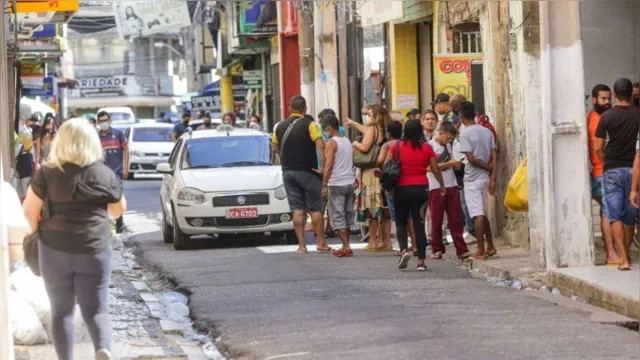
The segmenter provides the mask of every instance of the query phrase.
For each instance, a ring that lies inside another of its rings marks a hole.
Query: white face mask
[[[362,117],[363,123],[364,125],[368,125],[370,122],[369,116],[367,115],[363,115]]]
[[[104,131],[108,130],[110,126],[108,122],[103,122],[99,124],[99,129],[103,131]]]

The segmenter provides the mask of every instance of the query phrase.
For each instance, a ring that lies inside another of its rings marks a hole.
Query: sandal
[[[443,257],[443,253],[439,251],[438,251],[434,253],[429,257],[432,259],[442,259]]]
[[[474,254],[472,255],[471,255],[466,259],[474,260],[483,261],[487,259],[487,255],[481,256]]]
[[[329,245],[328,247],[324,249],[318,248],[315,249],[319,252],[331,252],[333,250]]]
[[[296,252],[298,254],[307,254],[307,249],[304,249],[298,248]]]
[[[629,271],[631,270],[631,266],[623,267],[621,263],[616,270],[623,271]]]
[[[496,254],[497,256],[497,250],[494,249],[493,251],[489,251],[489,250],[485,252],[485,260],[488,259],[489,259],[495,256]]]

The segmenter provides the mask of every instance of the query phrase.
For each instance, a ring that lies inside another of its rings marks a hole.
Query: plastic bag
[[[9,281],[12,288],[22,296],[33,309],[42,323],[46,326],[50,325],[51,310],[51,306],[45,287],[43,279],[33,274],[30,268],[26,267],[17,270],[9,275]]]
[[[527,161],[527,156],[525,156],[523,160],[517,168],[508,184],[505,196],[504,203],[505,207],[510,211],[515,212],[526,212],[529,210],[528,201],[528,186]]]
[[[180,293],[176,292],[169,292],[167,293],[161,297],[160,302],[166,307],[170,304],[177,302],[181,303],[186,306],[188,302],[188,298],[184,295]]]
[[[169,318],[173,321],[179,323],[185,323],[190,322],[189,315],[189,308],[184,304],[180,302],[175,302],[166,306],[166,312]]]
[[[11,323],[13,334],[14,344],[19,345],[35,345],[47,343],[47,334],[35,311],[28,303],[18,292],[11,290],[9,293],[9,303]]]

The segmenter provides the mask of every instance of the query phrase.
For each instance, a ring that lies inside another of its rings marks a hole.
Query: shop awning
[[[70,108],[83,108],[87,109],[94,108],[109,107],[124,106],[139,107],[143,106],[148,107],[153,107],[157,106],[164,107],[168,107],[176,105],[180,105],[181,102],[179,97],[159,96],[110,96],[108,97],[98,97],[70,98],[67,99],[67,106]]]
[[[67,23],[79,9],[79,0],[49,0],[45,1],[39,0],[16,0],[16,12],[18,15],[18,22],[25,24],[63,23]],[[9,13],[13,12],[12,2],[9,0]]]

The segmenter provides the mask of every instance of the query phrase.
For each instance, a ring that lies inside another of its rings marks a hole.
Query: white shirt
[[[457,187],[458,185],[456,177],[452,167],[441,171],[444,182],[445,187],[448,188]],[[450,156],[453,156],[453,152],[452,148],[450,144],[446,144],[446,147],[440,144],[434,139],[428,143],[432,148],[436,154],[437,157],[439,158],[441,154],[445,151],[445,149],[449,152]],[[430,170],[427,175],[429,182],[429,190],[435,190],[440,188],[440,184],[436,179],[434,174]]]

